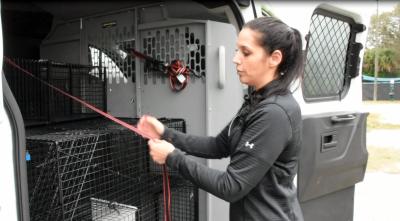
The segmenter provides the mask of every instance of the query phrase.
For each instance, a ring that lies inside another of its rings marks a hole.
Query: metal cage
[[[27,126],[52,123],[84,118],[96,116],[93,111],[74,102],[69,98],[50,88],[39,81],[24,73],[19,69],[5,62],[4,67],[4,73],[21,111],[24,121]],[[12,59],[16,64],[27,71],[31,73],[36,77],[46,82],[103,110],[106,110],[106,88],[105,71],[97,67],[75,64],[57,63],[52,61],[44,60]]]
[[[91,120],[47,126],[30,133],[31,134],[27,139],[27,159],[30,212],[32,220],[137,220],[146,221],[163,219],[162,179],[160,167],[154,164],[148,154],[148,149],[146,140],[119,125],[100,118]],[[197,220],[197,189],[190,183],[181,178],[176,172],[170,173],[172,200],[172,215],[175,220]],[[164,119],[160,119],[166,126],[185,132],[185,121],[181,119]],[[137,124],[137,119],[123,119],[132,124]],[[47,131],[59,131],[50,133]]]

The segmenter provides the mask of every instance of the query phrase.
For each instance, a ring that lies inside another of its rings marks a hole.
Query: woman
[[[230,202],[230,220],[288,220],[292,221],[303,220],[302,213],[296,195],[296,188],[292,183],[297,171],[299,149],[301,145],[301,115],[300,108],[289,90],[290,84],[302,74],[302,45],[300,33],[295,29],[291,28],[276,18],[263,17],[251,21],[245,24],[238,37],[237,44],[238,49],[233,61],[236,65],[238,75],[242,83],[255,88],[255,92],[245,97],[245,101],[235,118],[215,137],[202,137],[183,134],[166,127],[153,117],[145,116],[140,119],[138,127],[157,138],[148,142],[152,159],[160,164],[166,163],[170,168],[178,170],[183,177],[189,180],[202,189],[218,197]],[[230,163],[225,171],[217,171],[186,157],[182,151],[192,155],[207,158],[215,158],[230,157]]]

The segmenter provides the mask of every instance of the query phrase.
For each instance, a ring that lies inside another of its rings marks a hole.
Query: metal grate
[[[175,129],[175,130],[186,133],[186,125],[184,120],[180,119],[174,119],[160,118],[159,120],[166,126],[169,128]],[[155,163],[151,160],[149,160],[149,168],[151,173],[160,174],[162,174],[162,168]],[[168,168],[168,173],[171,175],[175,176],[179,175],[179,172],[175,170]]]
[[[309,101],[314,99],[318,99],[322,98],[327,99],[338,99],[344,89],[346,57],[350,38],[350,31],[351,31],[349,23],[342,21],[338,19],[320,14],[315,14],[312,16],[308,44],[306,61],[303,84],[303,95],[305,99]]]
[[[95,116],[93,111],[74,102],[69,98],[52,89],[5,62],[4,66],[5,74],[7,80],[19,106],[26,125],[33,125],[47,123],[58,122]],[[104,110],[106,105],[104,76],[100,70],[96,67],[72,64],[58,63],[50,61],[19,59],[13,59],[18,65],[30,72],[35,76],[47,82],[56,87],[61,89],[94,105]]]
[[[158,173],[154,173],[150,167],[150,158],[148,154],[147,142],[139,136],[120,126],[103,119],[82,121],[77,123],[67,123],[49,126],[60,132],[46,133],[52,129],[46,128],[27,138],[27,161],[29,197],[31,220],[138,220],[144,221],[157,220],[162,220],[163,201],[158,200],[162,193],[162,176]],[[176,220],[196,220],[197,202],[197,191],[192,185],[175,174],[170,174],[172,197],[172,213]],[[161,119],[166,125],[183,131],[185,123],[179,119]],[[123,119],[135,125],[138,119]]]
[[[174,185],[175,187],[171,189],[171,199],[172,197],[171,206],[171,216],[173,221],[187,221],[194,220],[195,214],[195,207],[192,205],[195,205],[195,196],[193,190],[189,188],[190,184],[186,182],[182,181],[179,183]],[[160,205],[162,205],[163,195],[159,195],[158,201]],[[164,220],[164,215],[162,210],[160,210],[159,213],[161,216],[159,220]]]
[[[185,64],[199,75],[205,76],[206,66],[206,57],[204,33],[204,26],[202,25],[191,24],[191,25],[172,26],[170,27],[142,31],[141,49],[143,53],[156,59],[168,63],[176,59],[183,60]],[[159,77],[161,81],[164,85],[166,78],[162,77],[163,73],[153,73],[145,67],[144,70],[145,74],[144,79],[144,83],[147,84],[148,78],[152,78],[154,85]],[[191,82],[195,83],[195,78],[191,78]]]

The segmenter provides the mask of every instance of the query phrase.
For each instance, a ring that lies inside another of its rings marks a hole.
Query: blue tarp
[[[390,83],[393,79],[396,83],[400,82],[400,78],[379,78],[378,76],[377,81],[377,82],[388,83]],[[362,80],[365,81],[370,82],[374,82],[375,80],[375,78],[370,76],[364,75],[362,75]]]

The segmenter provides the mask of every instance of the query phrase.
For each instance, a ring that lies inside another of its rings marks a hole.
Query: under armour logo
[[[254,145],[254,143],[249,143],[248,140],[245,144],[245,146],[251,148],[249,149],[253,149]]]

